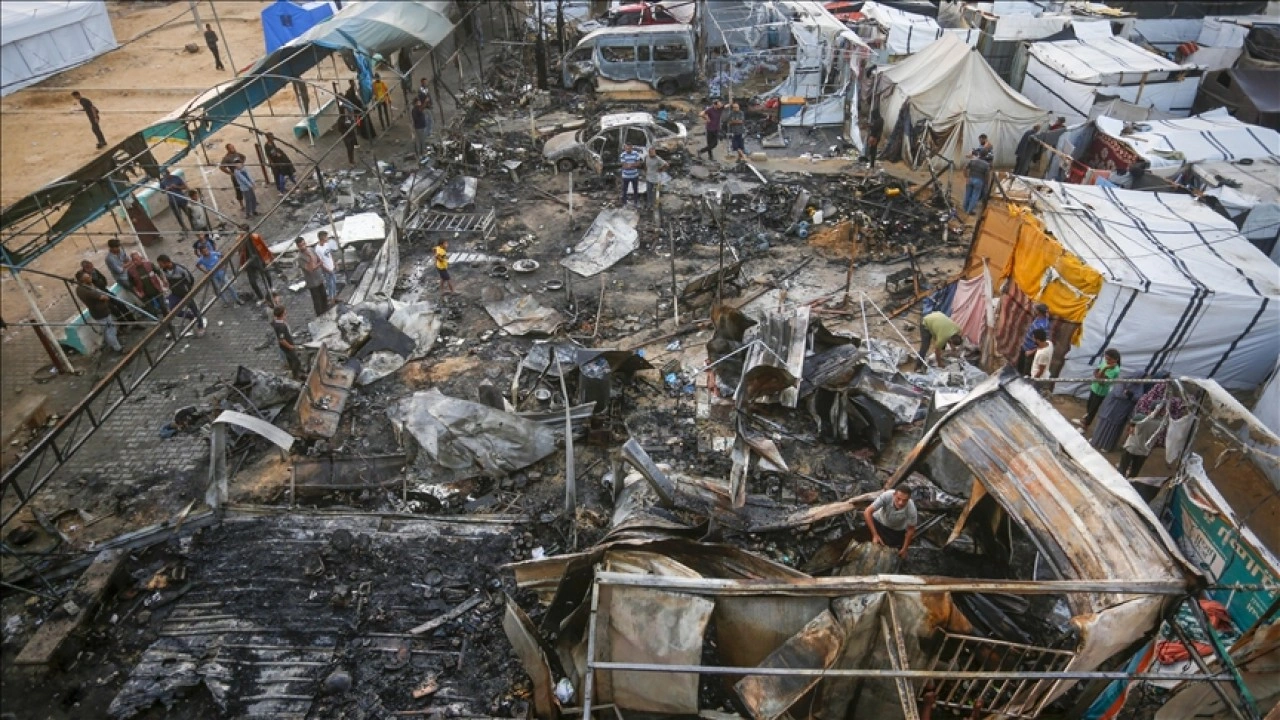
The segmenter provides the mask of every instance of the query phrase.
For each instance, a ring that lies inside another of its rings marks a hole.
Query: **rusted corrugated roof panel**
[[[1139,509],[1115,482],[1119,476],[1050,405],[1028,388],[1000,386],[992,381],[979,389],[936,428],[938,438],[972,470],[979,483],[1026,529],[1049,563],[1066,579],[1107,579],[1164,580],[1185,578],[1181,557],[1163,540],[1154,516]]]

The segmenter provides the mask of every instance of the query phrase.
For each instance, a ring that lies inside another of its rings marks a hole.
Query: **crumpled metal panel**
[[[343,410],[355,379],[355,373],[348,369],[336,366],[330,359],[326,345],[321,345],[297,402],[297,410],[299,418],[299,434],[305,437],[318,438],[331,438],[336,434]]]
[[[560,261],[562,265],[582,277],[591,277],[611,267],[638,248],[638,234],[636,228],[639,217],[637,212],[630,208],[612,208],[602,210],[569,256]]]

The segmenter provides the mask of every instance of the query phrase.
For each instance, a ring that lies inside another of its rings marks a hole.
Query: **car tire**
[[[656,83],[656,88],[659,93],[664,96],[673,96],[678,90],[678,85],[674,79],[670,78],[663,78]]]
[[[594,83],[589,79],[584,78],[577,81],[574,86],[575,91],[580,94],[590,94],[594,92]]]
[[[577,163],[571,158],[562,158],[556,162],[556,166],[559,171],[566,172],[570,172],[576,169]]]

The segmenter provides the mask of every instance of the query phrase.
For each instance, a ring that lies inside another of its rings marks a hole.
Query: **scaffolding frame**
[[[1046,686],[1031,714],[1011,714],[979,703],[975,706],[1000,717],[1037,718],[1050,689],[1062,680],[1169,680],[1172,676],[1131,671],[913,669],[906,665],[904,637],[893,602],[895,593],[999,592],[1030,595],[1123,592],[1124,595],[1170,595],[1199,608],[1196,596],[1183,582],[1122,580],[968,580],[936,577],[869,576],[812,578],[801,582],[726,580],[608,572],[597,566],[590,596],[585,672],[583,681],[582,718],[590,719],[596,692],[595,671],[678,673],[891,680],[897,685],[903,711],[908,719],[921,717],[917,699],[927,708],[939,706],[973,711],[974,701],[981,701],[988,687],[997,682],[1019,688]],[[861,593],[885,592],[890,623],[881,616],[883,637],[889,650],[891,668],[737,667],[705,664],[615,662],[596,658],[600,586],[643,588],[705,597],[742,596],[847,597]],[[1225,705],[1241,720],[1260,720],[1261,716],[1237,669],[1202,613],[1194,613],[1212,642],[1221,670],[1214,672],[1192,651],[1201,673],[1175,677],[1182,681],[1209,682]],[[983,688],[968,704],[938,702],[938,690],[928,683],[951,683],[962,689],[965,683]],[[1276,589],[1267,586],[1230,586],[1238,590]],[[1035,646],[1025,646],[1040,653],[1068,652]],[[913,680],[926,681],[917,691],[910,685]],[[1228,684],[1235,689],[1236,700],[1221,685]],[[1017,644],[978,638],[983,643]],[[1188,642],[1175,622],[1173,624],[1183,641]]]

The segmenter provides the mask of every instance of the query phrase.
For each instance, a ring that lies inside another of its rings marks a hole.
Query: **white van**
[[[562,86],[586,93],[594,89],[604,92],[614,92],[635,89],[640,85],[649,85],[666,96],[694,86],[698,77],[693,32],[689,25],[677,25],[606,28],[586,35],[563,61]]]

